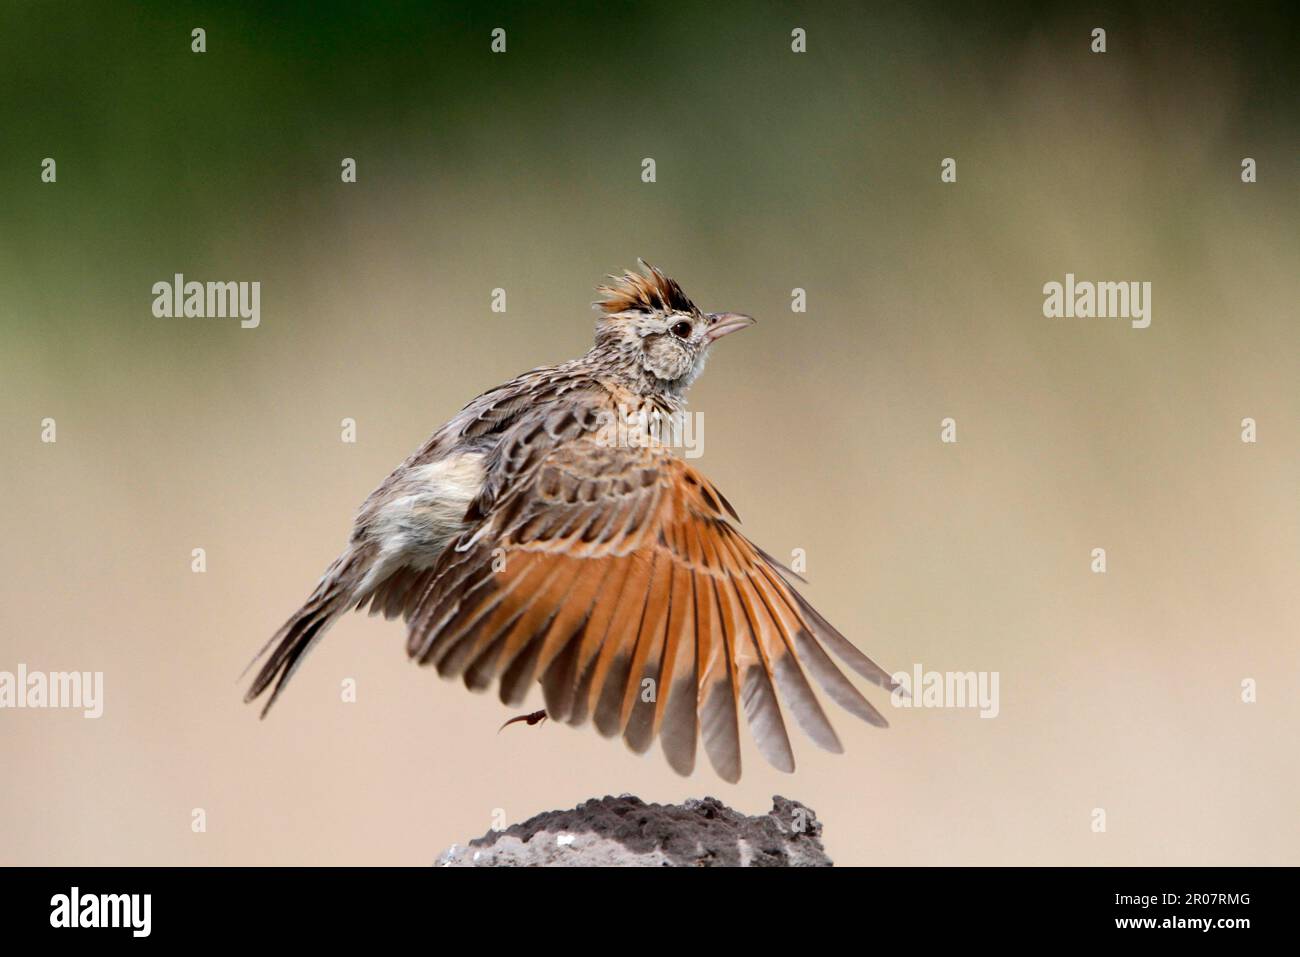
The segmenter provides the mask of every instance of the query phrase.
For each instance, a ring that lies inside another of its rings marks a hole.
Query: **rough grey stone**
[[[571,810],[545,812],[501,831],[492,831],[464,846],[454,845],[437,858],[438,866],[832,866],[820,842],[821,826],[812,810],[797,802],[775,795],[771,812],[753,818],[740,814],[711,796],[677,805],[648,804],[631,795],[589,800]]]

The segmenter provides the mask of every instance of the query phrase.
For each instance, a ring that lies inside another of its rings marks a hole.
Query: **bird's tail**
[[[271,638],[246,668],[245,672],[270,652],[245,696],[245,702],[251,702],[260,696],[270,687],[271,693],[260,714],[264,717],[300,664],[302,659],[338,617],[352,605],[351,599],[356,578],[357,557],[351,551],[341,556],[332,563],[307,601]]]

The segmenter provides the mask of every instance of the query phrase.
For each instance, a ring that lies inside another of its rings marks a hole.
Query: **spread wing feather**
[[[689,465],[662,449],[612,447],[593,432],[591,415],[567,410],[525,419],[499,445],[481,496],[469,509],[470,528],[432,569],[375,597],[374,608],[390,615],[404,612],[409,620],[408,651],[416,659],[481,691],[497,678],[502,701],[518,705],[534,682],[540,682],[549,716],[578,726],[590,720],[603,736],[621,735],[634,751],[646,751],[657,737],[672,768],[685,775],[694,768],[697,740],[721,777],[732,782],[740,776],[739,713],[743,713],[761,753],[778,769],[793,770],[794,760],[781,703],[819,747],[838,752],[842,748],[807,676],[846,710],[875,725],[887,722],[833,663],[827,649],[871,681],[892,689],[889,676],[836,631],[794,590],[784,569],[742,536],[728,520],[736,515],[721,494]]]

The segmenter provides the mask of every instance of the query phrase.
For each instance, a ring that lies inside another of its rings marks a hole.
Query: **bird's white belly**
[[[402,566],[419,569],[431,566],[452,539],[464,531],[464,516],[470,504],[479,493],[484,477],[481,453],[465,453],[415,468],[405,477],[390,499],[378,511],[368,531],[368,538],[381,549],[363,587],[383,581],[391,572]]]

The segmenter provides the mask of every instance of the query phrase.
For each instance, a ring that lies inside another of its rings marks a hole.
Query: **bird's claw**
[[[530,726],[538,724],[544,721],[548,716],[546,711],[543,709],[532,713],[515,717],[506,721],[498,730],[498,734],[506,727],[514,723],[523,722]]]

